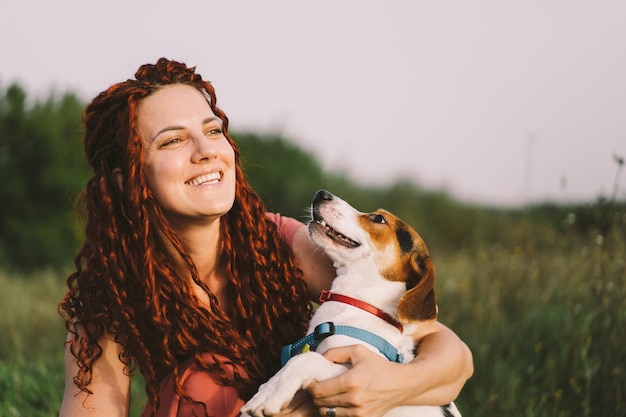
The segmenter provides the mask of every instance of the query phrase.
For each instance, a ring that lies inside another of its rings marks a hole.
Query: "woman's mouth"
[[[203,175],[186,182],[187,185],[197,186],[205,184],[216,184],[220,182],[222,176],[221,172],[215,172]]]

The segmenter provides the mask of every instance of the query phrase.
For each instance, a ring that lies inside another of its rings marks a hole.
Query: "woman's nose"
[[[217,145],[208,138],[202,134],[194,136],[193,140],[194,144],[194,150],[192,156],[192,162],[196,163],[200,163],[204,160],[210,160],[214,159],[217,155]]]

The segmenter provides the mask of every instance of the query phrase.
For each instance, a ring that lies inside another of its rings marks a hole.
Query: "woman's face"
[[[170,222],[176,227],[180,227],[201,221],[214,219],[228,212],[232,207],[235,195],[236,172],[234,151],[222,131],[222,121],[212,111],[204,96],[193,87],[181,84],[172,84],[164,87],[142,100],[139,106],[137,127],[144,144],[144,170],[149,186]]]

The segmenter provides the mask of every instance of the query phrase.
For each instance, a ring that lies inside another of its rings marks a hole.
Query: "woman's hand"
[[[399,373],[406,373],[406,365],[391,362],[385,358],[361,345],[354,345],[330,349],[323,356],[331,362],[351,364],[351,368],[340,376],[324,381],[316,382],[310,385],[308,389],[318,410],[318,415],[327,416],[328,407],[334,407],[334,413],[336,417],[353,416],[368,416],[372,417],[381,416],[396,406],[405,403],[408,394],[404,388],[398,389],[398,379]]]
[[[338,377],[324,381],[312,383],[307,390],[299,391],[289,405],[276,416],[283,417],[314,417],[321,416],[328,417],[328,407],[335,407],[335,416],[339,417],[348,416],[381,416],[396,405],[400,403],[402,399],[393,400],[393,392],[386,387],[385,379],[377,377],[386,374],[390,366],[404,366],[391,362],[361,345],[355,345],[330,349],[324,356],[329,360],[334,362],[351,364],[352,368]]]

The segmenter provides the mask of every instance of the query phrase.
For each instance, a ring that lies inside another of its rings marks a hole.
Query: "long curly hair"
[[[191,358],[226,385],[237,387],[243,400],[252,395],[260,384],[278,369],[281,346],[302,336],[311,315],[306,286],[289,247],[278,235],[276,225],[266,217],[263,202],[244,179],[237,146],[228,135],[228,118],[217,105],[213,86],[185,64],[162,58],[155,63],[141,66],[133,79],[115,84],[97,96],[83,112],[85,153],[93,172],[76,204],[83,211],[86,234],[84,243],[75,259],[76,270],[67,279],[68,291],[59,306],[72,336],[68,342],[79,367],[73,381],[79,389],[88,393],[94,364],[103,353],[99,341],[104,335],[112,335],[123,348],[120,359],[131,373],[137,366],[145,378],[148,397],[156,410],[159,406],[158,389],[160,380],[170,372],[174,372],[176,392],[188,399],[179,380],[178,365]],[[140,101],[164,86],[178,83],[189,85],[202,92],[215,115],[223,121],[224,132],[236,154],[236,194],[233,208],[219,221],[223,248],[220,260],[229,278],[228,292],[233,308],[227,311],[220,307],[216,296],[199,279],[195,265],[154,198],[142,170],[142,141],[137,132],[137,111]],[[211,309],[202,307],[194,295],[194,285],[200,285],[210,298]],[[123,192],[116,182],[112,172],[120,168],[124,179]],[[200,359],[208,352],[216,358],[215,364],[208,365]],[[229,379],[225,368],[244,369]]]

